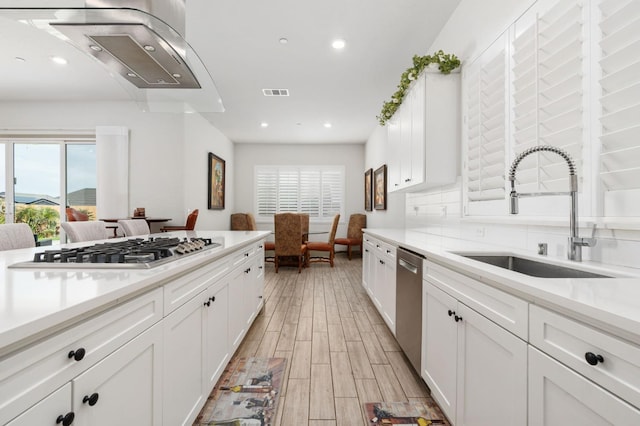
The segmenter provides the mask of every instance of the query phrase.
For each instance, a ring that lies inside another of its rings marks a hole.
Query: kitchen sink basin
[[[612,278],[612,277],[582,270],[533,260],[512,255],[476,255],[462,254],[458,253],[458,255],[474,260],[534,277],[545,278]]]

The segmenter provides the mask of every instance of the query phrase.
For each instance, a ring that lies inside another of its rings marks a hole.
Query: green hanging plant
[[[454,54],[446,54],[441,50],[431,55],[421,56],[413,55],[413,66],[402,73],[398,89],[391,97],[391,100],[384,102],[380,115],[377,118],[381,126],[384,126],[388,120],[392,117],[402,103],[409,87],[412,81],[416,79],[425,68],[431,64],[436,63],[441,73],[448,74],[460,66],[460,61]]]

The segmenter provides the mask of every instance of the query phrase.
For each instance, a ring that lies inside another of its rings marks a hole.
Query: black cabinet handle
[[[209,301],[208,299],[207,301],[203,303],[203,305],[209,307],[211,303],[210,299]]]
[[[458,322],[463,320],[464,319],[460,316],[456,315],[454,315],[454,318],[455,322]]]
[[[384,265],[386,263],[382,260],[379,260],[380,264]]]
[[[58,424],[62,423],[63,426],[69,426],[73,423],[75,416],[74,412],[70,412],[64,415],[59,415],[56,420],[56,424]]]
[[[448,311],[448,316],[450,316],[450,317],[455,314],[455,311],[449,310]]]
[[[259,245],[259,249],[262,249],[263,247],[263,245]]]
[[[599,354],[595,354],[591,352],[587,352],[586,354],[585,352],[585,359],[587,363],[593,366],[597,365],[600,361],[600,363],[604,362],[604,360],[603,356]]]
[[[83,359],[86,353],[85,349],[83,348],[78,348],[77,350],[73,350],[68,353],[68,358],[72,358],[76,361],[79,361]]]
[[[251,270],[251,268],[246,268],[248,269],[244,270],[245,273],[249,273]]]
[[[99,398],[99,394],[97,393],[93,393],[93,394],[89,396],[85,395],[83,398],[82,402],[84,403],[88,403],[90,407],[91,406],[94,406],[97,402]]]
[[[208,299],[212,302],[215,302],[215,298],[216,300],[215,296],[213,296]]]
[[[243,254],[245,255],[243,256],[248,257],[249,255],[249,253],[247,252]]]

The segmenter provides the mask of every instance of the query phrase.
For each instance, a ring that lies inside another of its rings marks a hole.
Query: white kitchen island
[[[149,269],[14,269],[7,266],[32,259],[42,248],[0,252],[0,284],[0,424],[21,425],[46,424],[133,424],[166,425],[191,424],[204,404],[209,393],[263,305],[264,261],[263,243],[268,231],[184,231],[162,234],[166,236],[211,238],[222,246],[193,254]]]

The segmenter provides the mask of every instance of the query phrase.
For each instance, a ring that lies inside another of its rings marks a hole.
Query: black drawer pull
[[[56,424],[58,424],[62,423],[63,426],[69,426],[73,423],[75,416],[74,412],[70,412],[65,415],[59,415],[56,420]]]
[[[464,319],[460,316],[456,315],[454,317],[455,322],[458,322],[463,320]]]
[[[449,310],[448,311],[448,316],[450,316],[450,317],[454,315],[455,313],[455,311]]]
[[[587,352],[586,354],[585,352],[585,359],[587,363],[593,366],[597,365],[600,361],[600,363],[604,362],[603,356],[599,354],[595,354],[591,352]]]
[[[68,358],[72,358],[76,361],[81,361],[84,357],[86,352],[84,348],[78,348],[77,350],[73,350],[68,353]]]
[[[99,394],[98,393],[94,393],[90,396],[85,395],[83,398],[82,402],[84,403],[88,403],[90,407],[91,406],[94,406],[97,402],[99,398]]]

